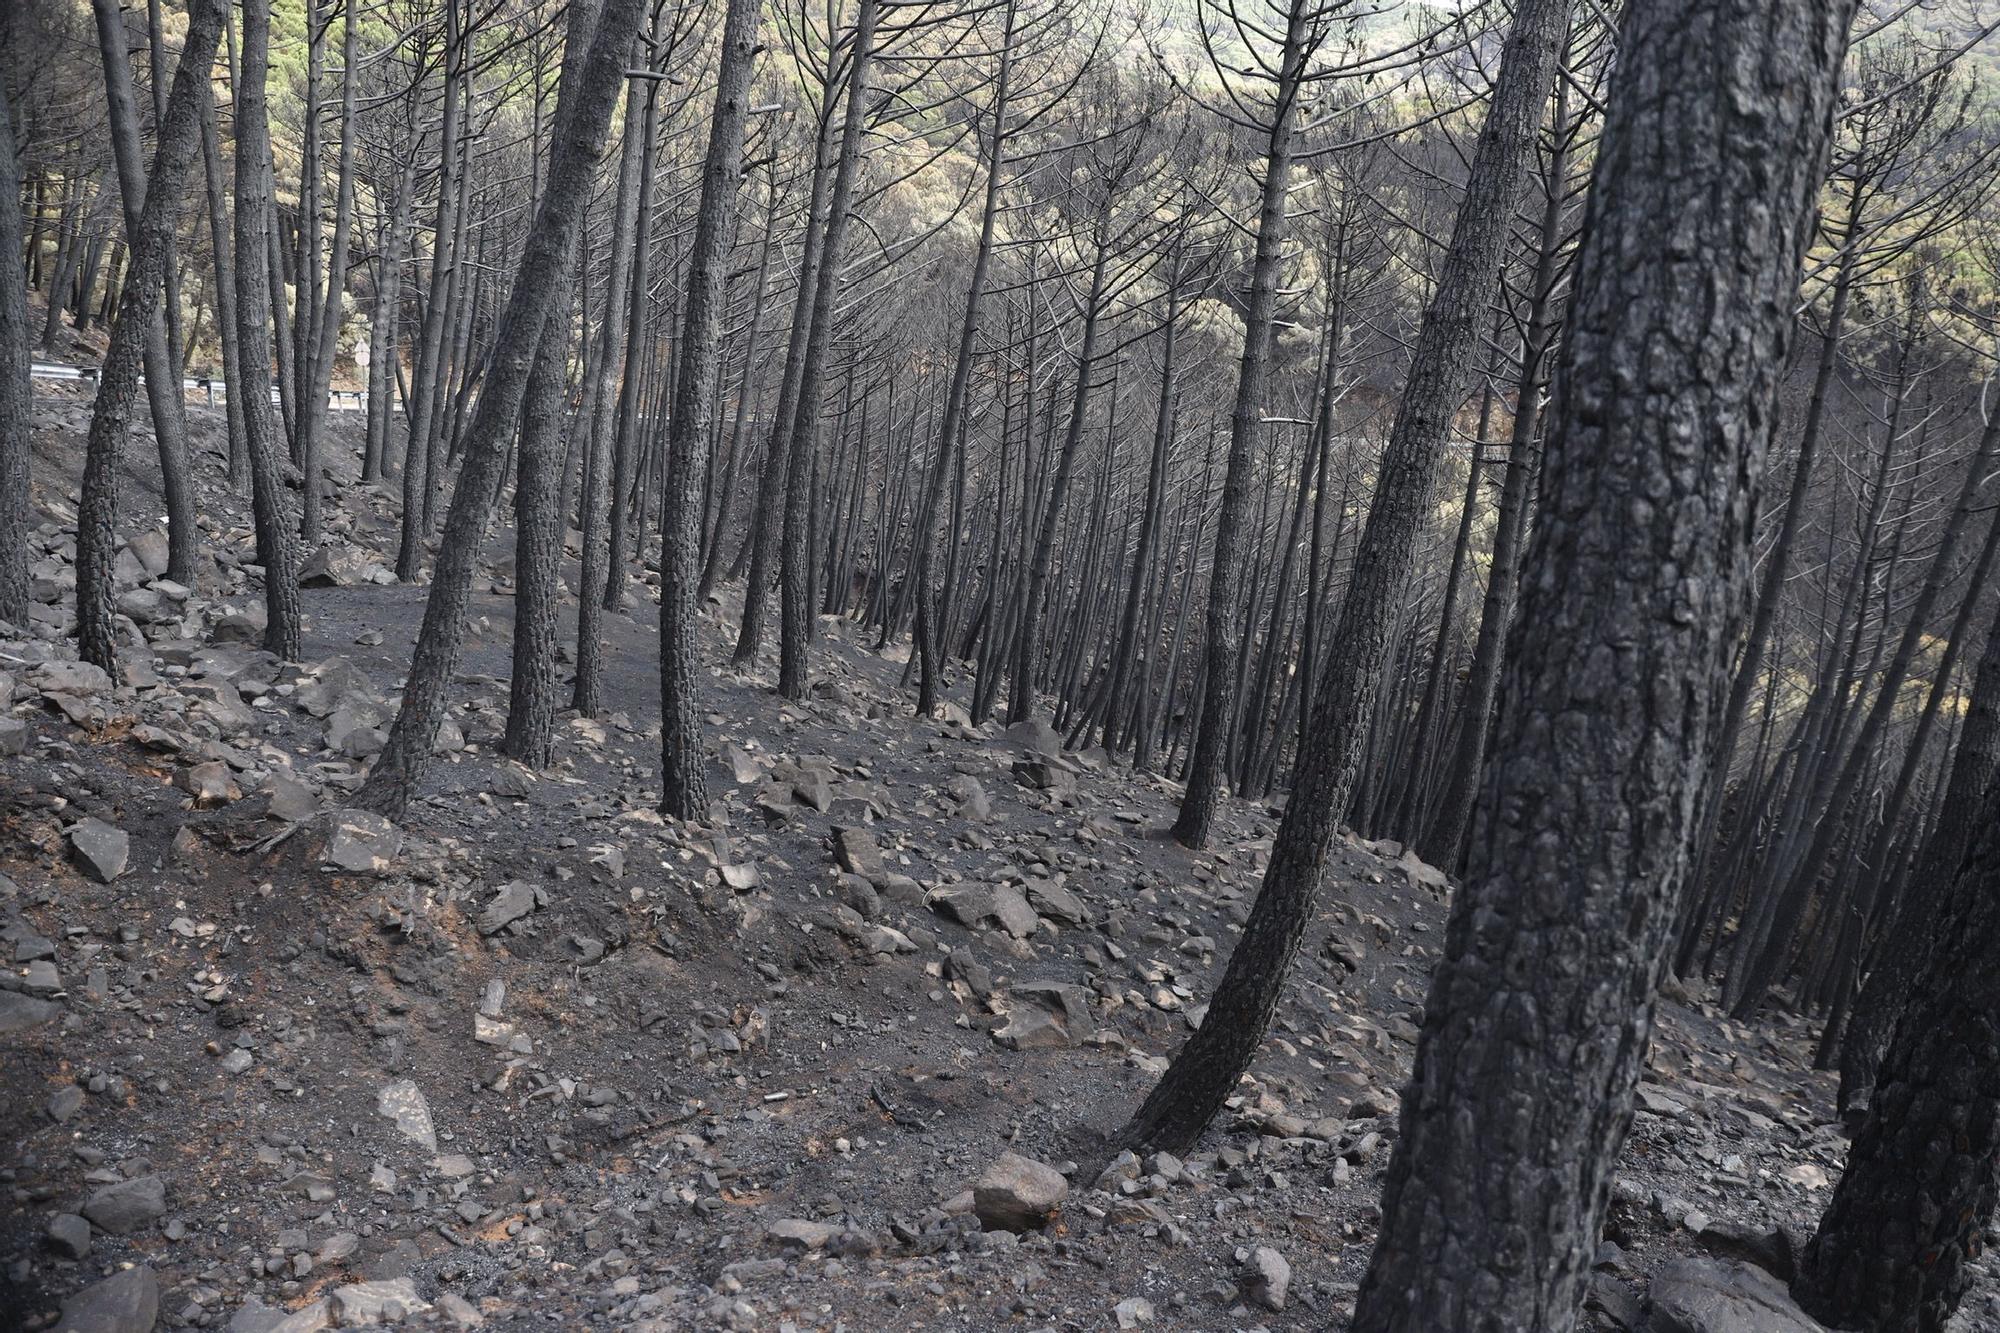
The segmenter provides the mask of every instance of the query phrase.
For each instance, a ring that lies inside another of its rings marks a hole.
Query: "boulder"
[[[1277,1313],[1284,1310],[1292,1271],[1288,1261],[1269,1245],[1256,1247],[1238,1251],[1242,1290],[1246,1301]]]
[[[137,533],[127,541],[125,548],[138,563],[147,577],[158,579],[167,573],[170,561],[170,549],[167,535],[155,528]]]
[[[81,1260],[87,1256],[91,1243],[91,1230],[88,1222],[80,1216],[66,1212],[52,1216],[45,1230],[46,1241],[55,1252],[70,1260]]]
[[[1015,779],[1022,786],[1056,795],[1065,795],[1075,792],[1076,778],[1074,770],[1061,759],[1051,755],[1032,755],[1015,761],[1011,768]]]
[[[1000,929],[1017,938],[1024,938],[1034,933],[1039,924],[1039,917],[1020,890],[1012,885],[961,884],[938,890],[931,897],[931,906],[968,929],[976,930],[990,928]]]
[[[234,780],[227,765],[219,761],[209,761],[179,770],[175,777],[176,786],[193,798],[193,804],[200,809],[208,809],[227,804],[240,798],[241,792]]]
[[[64,1302],[54,1333],[150,1333],[157,1321],[160,1291],[157,1278],[150,1266],[140,1265],[119,1272],[77,1293]]]
[[[0,990],[0,1036],[12,1036],[52,1022],[63,1013],[62,1007],[52,1002],[33,998],[11,990]]]
[[[837,826],[833,831],[833,842],[836,859],[841,868],[871,881],[881,878],[887,872],[881,853],[872,835],[865,828],[853,826]]]
[[[836,1225],[803,1219],[783,1219],[771,1224],[767,1230],[768,1236],[780,1247],[802,1252],[822,1250],[842,1229]]]
[[[409,1316],[429,1310],[431,1306],[419,1296],[411,1278],[356,1283],[336,1288],[331,1295],[331,1310],[337,1324],[343,1327],[398,1323]]]
[[[382,874],[388,870],[401,849],[401,834],[394,824],[379,814],[348,808],[331,811],[326,832],[320,843],[318,858],[350,873]]]
[[[481,914],[478,927],[483,935],[493,935],[532,913],[538,904],[538,893],[534,886],[522,881],[513,881],[503,886]]]
[[[1061,1173],[1046,1164],[1009,1152],[990,1164],[972,1186],[972,1211],[985,1229],[1023,1232],[1041,1227],[1068,1196],[1068,1183]]]
[[[1077,1047],[1094,1031],[1094,1021],[1089,1008],[1087,995],[1081,986],[1056,982],[1032,982],[1016,984],[1010,991],[1011,1007],[1008,1024],[993,1034],[1004,1045],[1017,1050]]]
[[[1026,899],[1040,914],[1067,925],[1087,925],[1093,917],[1089,909],[1077,896],[1065,887],[1050,880],[1034,879],[1027,884]]]
[[[164,1216],[166,1209],[164,1180],[155,1174],[118,1182],[101,1187],[88,1198],[81,1211],[84,1217],[101,1230],[114,1235],[125,1235],[144,1227]]]
[[[1762,1269],[1738,1262],[1688,1258],[1668,1264],[1651,1278],[1644,1327],[1647,1333],[1825,1333],[1825,1328],[1798,1308],[1782,1283]]]
[[[72,859],[85,874],[101,883],[110,883],[125,871],[129,858],[129,838],[121,829],[95,817],[87,817],[69,828],[66,835]]]
[[[436,1152],[437,1141],[433,1118],[426,1099],[413,1080],[401,1079],[384,1085],[378,1092],[377,1114],[394,1121],[398,1131],[429,1151]]]

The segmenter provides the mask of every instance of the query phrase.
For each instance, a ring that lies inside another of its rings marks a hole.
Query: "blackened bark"
[[[584,389],[581,426],[586,435],[579,506],[581,547],[576,664],[571,706],[586,716],[595,716],[601,710],[602,648],[601,638],[602,600],[595,592],[604,582],[608,554],[607,529],[611,501],[609,469],[610,436],[612,428],[611,366],[622,359],[625,301],[638,225],[638,179],[641,156],[641,134],[628,90],[612,231],[612,252],[604,305]]]
[[[825,234],[817,273],[793,413],[786,434],[783,522],[780,558],[780,694],[787,699],[800,700],[806,691],[812,620],[808,580],[808,512],[819,500],[808,490],[816,458],[821,379],[833,320],[840,262],[865,121],[867,85],[879,8],[879,0],[860,0],[851,46],[845,115],[828,201]]]
[[[1852,0],[1666,0],[1626,10],[1578,265],[1572,324],[1557,373],[1538,525],[1524,562],[1520,614],[1510,635],[1499,727],[1484,775],[1465,882],[1455,897],[1385,1185],[1384,1218],[1352,1327],[1360,1333],[1451,1328],[1557,1331],[1573,1328],[1649,1038],[1656,991],[1687,866],[1695,806],[1749,585],[1755,508],[1850,20]]]
[[[1405,604],[1418,537],[1431,512],[1442,448],[1465,392],[1467,373],[1526,176],[1565,29],[1566,0],[1524,0],[1506,43],[1492,108],[1477,143],[1467,187],[1433,299],[1425,314],[1403,399],[1383,457],[1374,498],[1313,700],[1312,744],[1301,758],[1264,884],[1205,1020],[1120,1137],[1128,1142],[1172,1148],[1190,1144],[1220,1107],[1256,1054],[1313,910],[1324,860],[1347,809],[1397,620]]]
[[[444,387],[442,369],[448,296],[454,271],[453,236],[457,223],[461,168],[458,129],[460,102],[458,87],[465,63],[457,0],[446,0],[443,7],[445,19],[445,75],[440,133],[440,178],[425,303],[414,354],[412,395],[408,408],[402,483],[402,507],[396,574],[404,582],[416,582],[423,564],[427,496],[436,486],[428,465],[435,431],[436,405]]]
[[[558,281],[569,260],[593,171],[623,82],[619,72],[644,8],[644,0],[606,0],[581,67],[568,56],[581,46],[591,18],[581,0],[572,0],[569,43],[547,184],[493,340],[494,352],[465,435],[467,447],[449,510],[403,701],[385,747],[354,803],[392,816],[405,810],[429,761],[461,648],[474,568],[497,500],[512,435],[543,329],[559,296]]]
[[[1911,884],[1857,1001],[1842,1044],[1839,1099],[1842,1110],[1871,1096],[1883,1056],[1913,988],[1923,977],[1941,938],[1945,893],[1974,833],[1981,797],[2000,774],[2000,610],[1996,612],[1979,665],[1937,820]]]
[[[231,485],[240,487],[248,474],[242,397],[245,393],[238,359],[236,313],[238,299],[230,231],[231,225],[223,174],[219,132],[212,86],[205,85],[202,113],[202,147],[213,259],[217,331],[222,355],[226,419],[229,433],[228,474]]]
[[[155,327],[148,331],[142,348],[146,384],[161,470],[162,492],[168,512],[169,578],[191,585],[197,533],[187,451],[187,428],[178,362],[173,352],[164,302],[153,303]],[[92,0],[105,75],[109,124],[124,211],[128,252],[137,251],[137,231],[149,188],[143,164],[138,115],[129,66],[127,29],[116,0]],[[165,283],[171,265],[178,198],[166,220],[166,253],[161,256],[159,281]],[[135,263],[128,262],[124,300],[134,294]]]
[[[0,281],[0,618],[23,630],[27,625],[29,597],[27,551],[30,505],[31,333],[25,284],[10,277]],[[20,205],[20,166],[13,133],[10,100],[4,78],[0,76],[0,255],[20,256],[23,243],[23,221]],[[53,289],[48,296],[51,309],[58,303]]]
[[[505,753],[534,769],[547,768],[552,757],[558,696],[556,655],[564,525],[561,467],[569,323],[560,309],[546,321],[524,394],[517,459],[514,503],[516,587],[509,707],[504,740]],[[575,268],[573,254],[557,285],[567,291]]]
[[[226,11],[223,0],[196,0],[157,146],[145,202],[131,230],[131,259],[128,284],[103,362],[87,438],[77,533],[77,630],[81,657],[110,672],[115,666],[115,616],[112,598],[119,464],[147,345],[164,327],[157,323],[174,222],[184,182],[200,143],[200,108]]]
[[[760,0],[730,0],[726,11],[716,93],[698,211],[688,263],[679,365],[669,429],[661,520],[662,538],[660,630],[662,697],[662,811],[681,819],[695,819],[707,804],[706,750],[700,717],[700,664],[695,629],[702,515],[696,455],[714,416],[720,366],[720,320],[725,293],[729,241],[734,232],[741,159]]]
[[[1258,230],[1208,591],[1204,650],[1206,661],[1199,725],[1188,767],[1185,792],[1172,833],[1182,845],[1196,850],[1206,845],[1218,803],[1241,678],[1236,630],[1241,600],[1243,526],[1253,455],[1262,432],[1263,403],[1286,222],[1286,200],[1291,176],[1294,123],[1305,65],[1313,45],[1309,31],[1317,8],[1312,0],[1290,0],[1265,155]]]
[[[2000,969],[1992,964],[2000,945],[2000,783],[1990,783],[1974,822],[1975,840],[1932,922],[1942,944],[1900,1019],[1874,1088],[1871,1107],[1816,1235],[1805,1250],[1795,1292],[1806,1309],[1832,1326],[1882,1333],[1942,1333],[1965,1294],[1994,1208],[2000,1143]]]
[[[268,256],[272,218],[272,186],[266,82],[268,68],[269,0],[246,0],[243,6],[243,34],[239,75],[234,90],[236,206],[234,224],[237,289],[236,318],[239,372],[244,385],[243,404],[245,447],[249,459],[258,561],[263,566],[267,623],[263,646],[285,660],[299,658],[301,638],[298,586],[299,555],[285,501],[270,399],[272,336]]]

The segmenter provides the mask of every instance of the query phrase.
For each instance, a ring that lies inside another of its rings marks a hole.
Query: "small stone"
[[[798,1251],[817,1251],[823,1249],[840,1231],[839,1226],[802,1219],[783,1219],[771,1224],[766,1231],[769,1237],[782,1247]]]
[[[1118,1328],[1126,1330],[1135,1329],[1152,1321],[1156,1315],[1151,1301],[1141,1297],[1131,1297],[1120,1301],[1114,1306],[1113,1313]]]
[[[223,1056],[219,1063],[223,1072],[230,1075],[240,1075],[248,1071],[255,1061],[251,1051],[238,1047],[232,1049]]]
[[[437,1141],[433,1119],[427,1101],[413,1080],[404,1079],[386,1084],[378,1092],[377,1115],[392,1119],[400,1132],[429,1151],[436,1151]]]

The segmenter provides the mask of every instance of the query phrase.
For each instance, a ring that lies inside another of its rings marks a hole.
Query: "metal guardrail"
[[[33,362],[31,366],[31,378],[58,381],[80,381],[95,384],[99,378],[96,367],[79,367],[55,363]],[[183,398],[200,396],[209,407],[227,402],[225,383],[219,378],[198,377],[183,379]],[[369,397],[367,391],[351,391],[334,389],[329,391],[328,408],[335,411],[366,411]],[[279,389],[274,382],[271,391],[271,402],[277,406],[280,401]],[[392,403],[391,412],[399,410],[398,406]]]

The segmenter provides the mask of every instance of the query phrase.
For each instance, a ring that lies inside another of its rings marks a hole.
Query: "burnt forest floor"
[[[1276,1329],[1342,1327],[1365,1264],[1430,962],[1441,945],[1447,888],[1396,847],[1346,841],[1253,1081],[1184,1162],[1148,1160],[1126,1185],[1075,1177],[1053,1222],[1027,1234],[982,1230],[963,1191],[1003,1151],[1064,1167],[1132,1109],[1199,1014],[1257,886],[1277,824],[1274,810],[1230,802],[1212,850],[1192,855],[1166,838],[1178,787],[1083,754],[1051,765],[1046,731],[914,721],[899,659],[850,622],[822,619],[809,700],[780,701],[771,660],[744,676],[725,668],[739,605],[733,588],[704,610],[712,818],[682,827],[657,816],[656,589],[635,579],[625,611],[606,616],[605,718],[561,717],[557,764],[536,776],[499,756],[510,662],[510,530],[490,542],[443,753],[399,830],[332,818],[392,712],[427,589],[379,581],[394,558],[396,495],[343,474],[330,490],[328,586],[304,590],[305,662],[279,663],[254,647],[259,595],[246,502],[222,487],[218,419],[195,411],[208,552],[196,587],[160,589],[136,540],[120,566],[137,628],[113,683],[68,666],[74,484],[87,405],[52,392],[37,398],[37,622],[0,644],[0,695],[24,752],[0,760],[0,943],[9,959],[0,1027],[0,1327],[50,1328],[65,1298],[132,1264],[157,1278],[160,1327],[298,1330],[391,1321],[494,1328]],[[1684,996],[1664,1003],[1585,1323],[1605,1329],[1638,1322],[1649,1273],[1673,1258],[1811,1226],[1847,1147],[1804,1023],[1781,1014],[1749,1029]],[[121,539],[154,530],[149,437],[133,440]],[[130,839],[123,867],[104,882],[70,834],[93,817]],[[1281,1303],[1244,1274],[1257,1246],[1277,1252],[1292,1275]],[[1983,1289],[1960,1324],[2000,1327]]]

